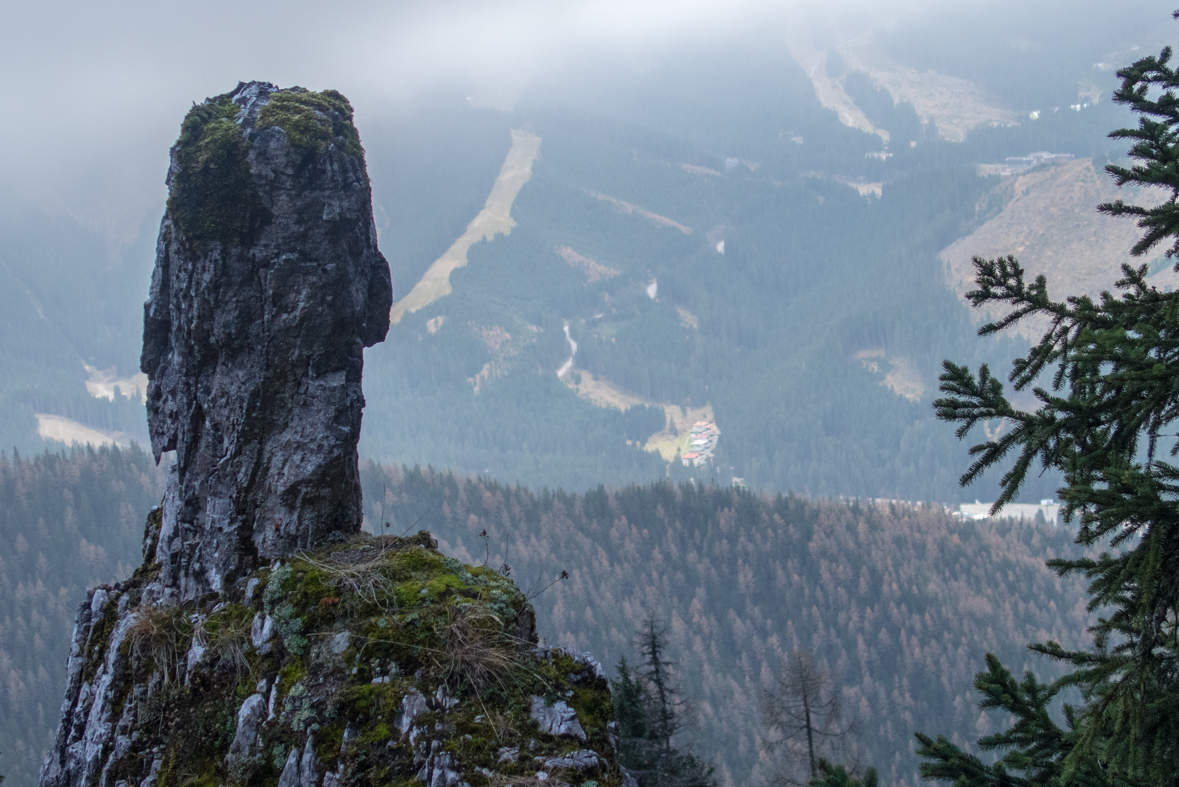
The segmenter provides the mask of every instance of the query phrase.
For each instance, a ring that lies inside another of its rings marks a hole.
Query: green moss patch
[[[240,108],[227,93],[193,107],[185,117],[175,152],[177,167],[167,205],[167,214],[186,239],[199,247],[215,242],[248,245],[272,219],[272,214],[263,204],[252,177],[247,159],[249,144],[235,118]]]
[[[358,133],[353,123],[353,110],[346,98],[336,91],[311,92],[299,90],[286,90],[273,93],[267,105],[260,111],[256,127],[260,129],[275,127],[283,130],[291,147],[303,155],[322,154],[337,140],[348,154],[363,158],[363,151]]]

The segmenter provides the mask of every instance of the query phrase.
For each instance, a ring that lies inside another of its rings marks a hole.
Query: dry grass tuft
[[[253,674],[246,654],[250,639],[251,620],[243,618],[230,618],[220,622],[220,625],[211,633],[206,631],[202,620],[194,630],[194,641],[199,631],[205,638],[204,644],[207,648],[215,669],[227,671],[239,677],[247,672]]]
[[[396,607],[395,589],[396,583],[386,573],[389,566],[387,559],[389,553],[398,549],[396,545],[390,550],[388,541],[392,540],[395,544],[397,540],[388,538],[368,539],[380,543],[379,547],[372,544],[361,544],[360,548],[343,551],[333,554],[322,560],[303,554],[298,555],[299,560],[322,572],[326,584],[340,591],[340,596],[354,595],[364,603],[373,604],[386,611]],[[334,600],[329,605],[341,602],[339,597],[328,597]],[[321,603],[330,601],[326,598]]]
[[[179,608],[168,606],[152,606],[138,612],[135,621],[127,630],[126,639],[136,660],[148,659],[162,672],[165,685],[179,679],[181,658],[187,649],[187,644],[194,633],[192,625]]]
[[[493,685],[505,686],[505,681],[520,665],[519,651],[513,639],[504,633],[501,619],[484,608],[473,606],[457,606],[448,608],[439,633],[443,648],[436,656],[438,672],[448,684],[455,685],[467,680],[477,693]]]
[[[525,735],[526,730],[520,723],[520,719],[509,711],[490,711],[485,709],[484,718],[486,724],[490,726],[494,738],[501,746],[511,741],[517,740]]]

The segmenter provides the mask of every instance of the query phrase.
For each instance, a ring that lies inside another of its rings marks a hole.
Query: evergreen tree
[[[713,768],[690,752],[680,748],[675,738],[685,728],[689,715],[689,706],[679,693],[671,671],[673,663],[665,659],[666,642],[664,633],[651,615],[647,620],[639,639],[640,650],[644,658],[642,670],[633,673],[624,658],[619,661],[617,678],[612,687],[620,739],[620,761],[638,780],[641,787],[714,787]]]
[[[833,765],[824,759],[820,759],[817,764],[818,774],[808,782],[811,787],[877,787],[878,781],[877,769],[869,767],[866,771],[863,779],[857,778],[842,765]]]
[[[613,683],[612,690],[616,720],[619,726],[619,736],[623,760],[636,769],[642,769],[638,764],[642,754],[636,743],[648,740],[646,717],[648,698],[642,682],[633,676],[625,657],[621,657],[617,669],[618,679]]]
[[[991,335],[1032,314],[1046,315],[1050,325],[1043,338],[1015,363],[1008,379],[1016,391],[1031,387],[1040,404],[1034,412],[1015,410],[985,364],[975,376],[965,367],[946,362],[936,409],[940,419],[959,423],[959,438],[977,424],[996,418],[1007,424],[1001,435],[971,449],[977,459],[961,479],[965,485],[1012,453],[1016,462],[1004,475],[997,507],[1014,499],[1034,462],[1062,471],[1066,485],[1059,491],[1067,518],[1080,517],[1077,541],[1086,547],[1108,542],[1112,550],[1093,558],[1049,562],[1061,574],[1077,572],[1090,579],[1090,608],[1101,615],[1092,629],[1094,649],[1070,651],[1051,641],[1031,648],[1071,666],[1071,673],[1051,684],[1040,684],[1030,673],[1020,683],[992,656],[974,684],[984,695],[982,707],[1012,713],[1016,722],[1007,731],[980,739],[980,748],[1007,752],[991,766],[946,741],[918,734],[923,775],[961,785],[1038,784],[1179,785],[1179,606],[1179,466],[1167,460],[1179,453],[1175,422],[1179,417],[1179,293],[1160,292],[1147,282],[1148,267],[1125,266],[1115,294],[1103,293],[1098,303],[1084,295],[1052,302],[1042,275],[1029,285],[1017,260],[1011,257],[976,261],[978,289],[967,295],[975,306],[996,302],[1012,307],[1007,316],[979,330]],[[1150,209],[1116,201],[1099,209],[1112,216],[1132,216],[1146,233],[1131,251],[1137,256],[1168,242],[1167,256],[1179,258],[1179,72],[1170,67],[1170,47],[1119,71],[1122,83],[1113,98],[1139,114],[1138,128],[1114,131],[1111,137],[1132,140],[1133,167],[1107,166],[1119,185],[1165,187],[1171,198]],[[1080,707],[1063,706],[1063,726],[1049,712],[1056,696],[1065,686],[1080,689]],[[1049,389],[1035,384],[1050,372]]]
[[[673,663],[664,659],[664,633],[657,625],[653,615],[648,618],[640,640],[640,649],[644,659],[644,678],[652,693],[650,706],[651,712],[648,718],[650,739],[658,745],[659,750],[666,754],[672,751],[672,739],[682,728],[685,705],[672,681],[670,671]]]

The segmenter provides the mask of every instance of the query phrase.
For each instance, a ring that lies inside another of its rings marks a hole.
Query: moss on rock
[[[236,117],[241,109],[228,93],[193,106],[182,123],[180,137],[174,149],[173,182],[167,204],[167,214],[185,238],[198,246],[216,242],[247,245],[273,217],[262,201],[250,171],[248,159],[249,143]]]
[[[363,158],[363,151],[358,132],[353,124],[353,110],[347,99],[337,91],[310,92],[300,87],[273,93],[269,102],[259,113],[256,127],[260,129],[276,127],[284,131],[291,146],[302,154],[321,154],[339,140],[345,153]]]
[[[161,601],[150,576],[139,575],[118,589],[118,622],[107,613],[96,617],[93,634],[113,640],[112,629],[124,620],[138,638],[121,648],[120,695],[126,698],[124,741],[106,749],[110,773],[136,785],[154,771],[156,785],[263,785],[298,777],[298,784],[328,785],[429,783],[435,787],[488,787],[535,780],[542,771],[557,784],[609,787],[622,783],[612,744],[613,714],[609,686],[597,665],[583,656],[537,647],[530,603],[509,579],[487,567],[469,566],[440,554],[428,533],[406,538],[361,536],[260,569],[225,592],[179,606]],[[573,722],[558,730],[537,711],[556,708]],[[86,660],[96,663],[106,655],[101,645],[87,652]]]
[[[334,90],[315,92],[296,87],[272,92],[255,119],[248,117],[233,93],[221,94],[192,107],[185,117],[174,151],[173,183],[166,211],[183,237],[201,249],[217,241],[224,246],[249,245],[274,218],[261,197],[250,168],[251,136],[249,130],[281,129],[296,158],[305,163],[325,154],[333,146],[347,155],[360,158],[362,174],[364,152],[353,119],[353,110],[346,97]]]

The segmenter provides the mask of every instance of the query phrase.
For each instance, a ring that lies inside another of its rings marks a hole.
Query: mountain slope
[[[856,753],[862,763],[876,765],[889,784],[919,786],[911,744],[913,731],[939,730],[964,746],[992,721],[979,715],[971,682],[985,652],[997,652],[1013,670],[1052,674],[1054,665],[1027,652],[1025,642],[1046,639],[1077,645],[1088,620],[1082,579],[1061,580],[1043,564],[1046,558],[1075,553],[1070,530],[1043,525],[955,521],[939,509],[880,503],[818,502],[795,497],[762,497],[734,488],[663,484],[573,495],[528,490],[426,470],[369,465],[363,472],[369,522],[389,522],[392,534],[413,527],[429,527],[449,552],[468,562],[511,565],[511,573],[533,598],[541,637],[567,647],[590,650],[608,666],[635,655],[634,637],[649,613],[665,625],[682,687],[701,712],[696,749],[713,758],[726,784],[748,784],[768,775],[772,766],[757,704],[794,647],[810,648],[839,683],[848,720],[858,720]],[[555,581],[564,569],[570,580]]]
[[[1142,232],[1132,220],[1099,215],[1096,205],[1120,199],[1133,203],[1153,204],[1158,201],[1149,194],[1123,192],[1087,158],[1038,169],[1005,179],[996,188],[996,196],[1005,204],[999,214],[940,252],[951,286],[962,295],[974,287],[972,257],[1016,256],[1030,274],[1046,276],[1050,293],[1057,297],[1068,294],[1097,296],[1103,290],[1110,289],[1121,274],[1122,264],[1141,265],[1149,262],[1153,274],[1150,281],[1159,289],[1175,287],[1179,278],[1160,250],[1146,258],[1132,258],[1129,251]],[[1024,336],[1039,338],[1047,324],[1043,321],[1029,321],[1019,327]]]

